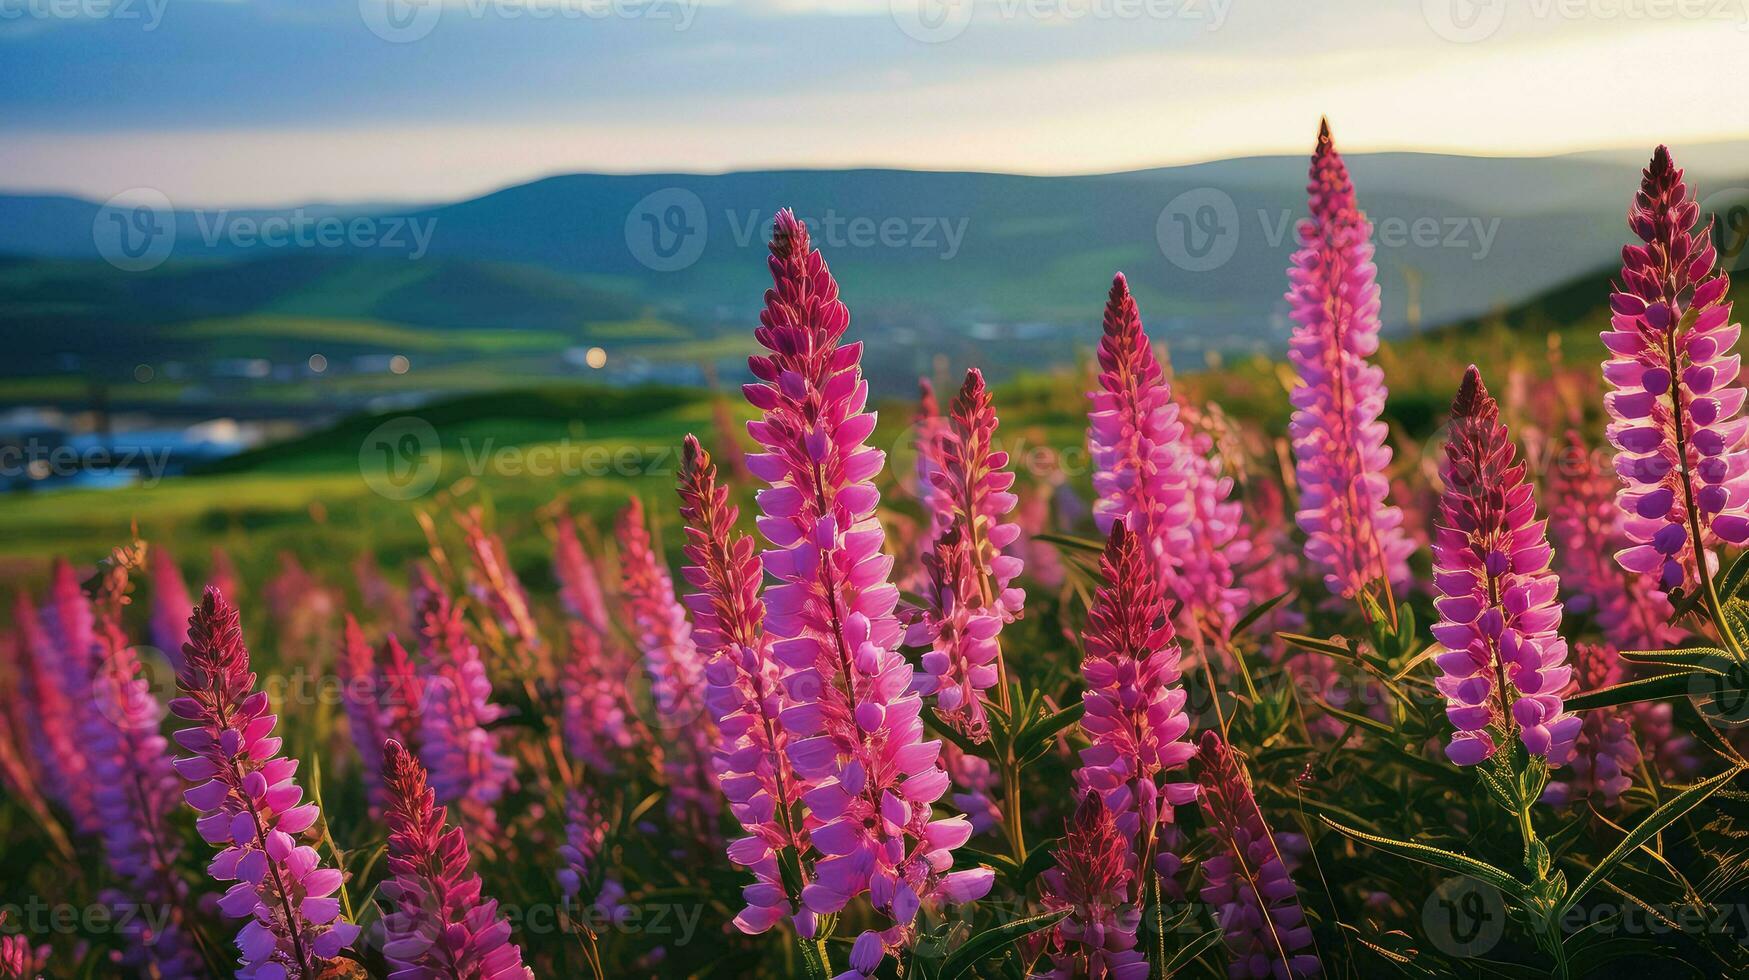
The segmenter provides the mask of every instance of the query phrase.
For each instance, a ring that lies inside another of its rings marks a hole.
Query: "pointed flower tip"
[[[1482,414],[1492,399],[1483,381],[1478,368],[1472,364],[1467,369],[1453,403],[1452,414],[1454,418],[1469,418]]]
[[[790,258],[806,254],[809,247],[809,238],[805,223],[798,219],[790,208],[786,207],[778,212],[774,219],[773,232],[769,247],[772,254],[780,258]]]

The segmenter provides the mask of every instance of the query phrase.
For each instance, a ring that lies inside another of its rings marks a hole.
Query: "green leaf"
[[[1573,890],[1555,921],[1559,921],[1590,888],[1594,886],[1636,849],[1726,785],[1742,771],[1743,767],[1734,767],[1688,788],[1665,803],[1639,823]]]
[[[1746,584],[1749,584],[1749,551],[1745,551],[1736,558],[1724,575],[1717,583],[1717,589],[1722,596],[1733,597],[1743,590]]]
[[[1046,542],[1070,549],[1098,554],[1103,552],[1105,548],[1105,542],[1094,539],[1052,532],[1034,534],[1032,539]]]
[[[1055,864],[1055,851],[1059,842],[1058,838],[1050,838],[1032,845],[1019,871],[1017,881],[1018,887],[1023,888],[1044,871]]]
[[[985,851],[965,846],[955,850],[956,866],[965,867],[975,867],[979,865],[988,865],[1006,877],[1012,877],[1021,873],[1021,866],[1008,855]]]
[[[1351,661],[1355,655],[1347,645],[1345,641],[1318,638],[1294,633],[1278,632],[1276,637],[1289,644],[1309,651]]]
[[[1388,736],[1396,736],[1396,729],[1388,724],[1369,717],[1345,711],[1330,704],[1322,698],[1314,697],[1313,701],[1320,709],[1341,720],[1351,726],[1368,730]]]
[[[1566,700],[1565,705],[1568,710],[1576,711],[1669,698],[1680,698],[1692,692],[1695,681],[1691,669],[1680,672],[1633,680],[1580,694]]]
[[[1068,916],[1073,909],[1064,909],[1022,918],[988,929],[972,937],[949,954],[938,973],[939,980],[953,980],[966,975],[979,963],[1021,938],[1053,926]]]
[[[1029,725],[1020,733],[1013,746],[1013,753],[1016,758],[1027,759],[1033,751],[1044,746],[1060,732],[1079,721],[1085,712],[1085,703],[1078,700],[1051,715]]]
[[[990,758],[989,750],[979,745],[943,721],[930,706],[925,706],[921,712],[924,719],[935,733],[939,734],[968,754],[982,758]]]
[[[1440,848],[1373,835],[1347,827],[1320,813],[1319,819],[1329,827],[1350,838],[1407,859],[1469,877],[1493,886],[1522,904],[1526,904],[1529,896],[1528,887],[1510,874],[1483,861]]]
[[[1713,673],[1726,674],[1735,662],[1725,650],[1708,646],[1696,646],[1667,650],[1649,650],[1621,651],[1620,658],[1636,664],[1694,670],[1705,670]]]
[[[1287,600],[1294,596],[1295,590],[1289,589],[1256,605],[1235,623],[1231,631],[1234,635],[1242,633],[1251,625]]]
[[[1217,928],[1199,935],[1183,945],[1167,964],[1163,972],[1168,977],[1176,975],[1189,964],[1222,939],[1223,931]]]

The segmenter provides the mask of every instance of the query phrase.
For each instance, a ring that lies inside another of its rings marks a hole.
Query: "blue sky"
[[[1057,173],[1098,171],[1306,148],[1320,113],[1328,113],[1344,146],[1513,154],[1749,136],[1740,107],[1749,83],[1749,0],[570,0],[0,0],[0,189],[103,197],[145,185],[194,205],[280,204],[310,200],[445,200],[560,171],[733,170],[747,167],[881,165]]]

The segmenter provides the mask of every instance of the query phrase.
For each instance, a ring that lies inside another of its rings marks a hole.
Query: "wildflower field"
[[[1123,276],[1088,284],[1088,370],[991,387],[978,370],[877,416],[861,366],[863,338],[806,226],[785,209],[772,222],[760,323],[749,330],[741,402],[682,390],[536,391],[360,420],[215,472],[144,489],[7,502],[5,574],[19,582],[0,658],[0,977],[489,978],[755,977],[882,978],[1749,975],[1749,797],[1741,790],[1749,691],[1749,446],[1729,280],[1695,190],[1664,146],[1623,196],[1622,266],[1588,317],[1547,330],[1487,323],[1381,347],[1371,226],[1326,126],[1312,155],[1298,249],[1282,282],[1295,324],[1285,363],[1254,362],[1176,377]],[[468,473],[454,446],[467,431],[516,447],[582,433],[622,468],[576,480],[530,479],[526,466]],[[399,469],[394,447],[430,430],[430,468]]]

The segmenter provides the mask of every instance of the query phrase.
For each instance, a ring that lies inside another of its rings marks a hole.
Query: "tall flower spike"
[[[1566,640],[1558,634],[1562,613],[1544,521],[1536,519],[1534,491],[1477,368],[1469,367],[1454,403],[1441,477],[1444,485],[1433,553],[1439,619],[1432,631],[1445,650],[1436,660],[1443,674],[1436,684],[1447,700],[1447,716],[1458,730],[1446,752],[1457,765],[1473,765],[1493,756],[1499,745],[1495,737],[1517,735],[1532,755],[1546,757],[1553,766],[1566,762],[1582,721],[1564,709],[1562,695],[1571,678]]]
[[[1320,963],[1312,948],[1312,936],[1283,852],[1283,840],[1269,830],[1256,803],[1244,764],[1216,731],[1204,732],[1198,752],[1200,799],[1210,832],[1219,850],[1201,864],[1205,881],[1200,896],[1214,907],[1230,956],[1229,977],[1262,979],[1312,976],[1320,972]]]
[[[1251,542],[1245,531],[1243,504],[1234,497],[1235,479],[1225,468],[1225,458],[1217,452],[1213,435],[1197,422],[1199,413],[1180,413],[1188,416],[1181,444],[1188,478],[1186,537],[1190,546],[1179,552],[1174,594],[1180,603],[1179,622],[1199,648],[1227,649],[1234,627],[1250,602],[1250,592],[1236,583],[1235,567],[1250,558]]]
[[[175,870],[182,848],[181,835],[170,825],[182,787],[160,728],[164,710],[141,671],[141,665],[120,624],[130,566],[117,560],[104,580],[95,629],[97,666],[88,691],[92,709],[83,715],[82,733],[90,763],[96,811],[102,826],[106,863],[126,889],[106,892],[106,900],[119,910],[144,907],[163,911],[163,918],[128,916],[121,919],[128,945],[123,962],[166,980],[203,975],[204,966],[184,923],[189,888]]]
[[[786,209],[778,214],[769,248],[773,280],[755,337],[770,353],[748,359],[757,382],[743,387],[748,400],[765,414],[748,427],[763,452],[747,457],[750,471],[770,486],[758,494],[760,530],[773,547],[761,556],[766,571],[779,582],[766,592],[768,630],[794,704],[782,716],[795,770],[812,785],[804,798],[813,819],[810,842],[823,855],[803,899],[813,913],[836,913],[862,892],[899,927],[893,943],[907,942],[919,907],[926,900],[970,901],[986,893],[994,875],[987,869],[952,872],[952,853],[972,832],[964,817],[932,819],[934,805],[949,789],[937,741],[923,739],[920,696],[911,692],[912,669],[897,649],[901,631],[893,613],[899,593],[890,580],[892,560],[882,553],[883,531],[875,515],[880,495],[873,482],[883,465],[883,453],[865,444],[875,425],[860,368],[861,344],[840,344],[850,318],[821,254],[811,248],[805,226]],[[866,975],[880,959],[881,944],[863,939],[852,966]]]
[[[602,867],[609,826],[608,821],[602,817],[594,795],[586,789],[576,789],[567,794],[565,814],[565,844],[558,850],[563,863],[556,874],[567,901],[577,903],[588,902],[588,907],[612,921],[617,921],[627,890]]]
[[[1121,521],[1114,523],[1100,565],[1106,583],[1097,589],[1087,628],[1082,674],[1085,682],[1083,728],[1090,739],[1075,777],[1083,790],[1098,793],[1130,843],[1131,866],[1144,869],[1155,855],[1161,824],[1174,821],[1174,806],[1195,800],[1194,783],[1165,781],[1169,773],[1184,766],[1196,751],[1186,738],[1191,723],[1185,711],[1186,693],[1180,682],[1180,649],[1168,617],[1159,581],[1138,537]]]
[[[553,568],[559,587],[559,595],[568,613],[597,632],[605,634],[611,630],[604,596],[597,570],[581,543],[575,518],[567,511],[561,511],[554,523],[555,534]]]
[[[1134,901],[1132,884],[1136,876],[1128,856],[1129,843],[1097,793],[1087,793],[1081,800],[1055,852],[1055,866],[1041,874],[1045,910],[1071,909],[1070,915],[1055,927],[1048,942],[1052,969],[1034,974],[1041,980],[1078,980],[1082,978],[1111,978],[1115,980],[1147,980],[1150,965],[1136,946],[1141,916],[1140,905]]]
[[[729,844],[729,858],[752,872],[759,883],[743,890],[749,904],[735,919],[736,926],[749,934],[764,932],[783,917],[800,911],[800,894],[789,892],[780,861],[806,862],[806,844],[798,828],[799,781],[789,761],[781,714],[790,701],[781,690],[780,671],[763,628],[765,609],[759,596],[763,573],[752,538],[734,531],[739,510],[728,501],[728,488],[717,484],[715,467],[694,436],[686,436],[678,490],[687,533],[685,579],[696,590],[684,597],[695,624],[694,636],[708,658],[706,702],[721,734],[716,758],[723,792],[748,835]],[[805,886],[808,877],[804,862],[794,880]]]
[[[347,717],[350,737],[358,752],[363,768],[362,776],[372,815],[380,815],[387,801],[381,777],[382,763],[379,747],[388,735],[383,726],[385,722],[375,655],[355,617],[348,613],[344,622],[341,647],[337,661],[337,673],[343,686],[343,705]]]
[[[925,514],[925,526],[922,544],[926,550],[953,523],[953,504],[946,491],[938,485],[936,475],[945,469],[944,438],[948,431],[948,422],[942,415],[932,382],[923,377],[919,382],[919,398],[915,426],[916,435],[913,448],[916,454],[916,493]]]
[[[180,669],[181,649],[187,638],[187,613],[193,605],[184,578],[171,553],[161,545],[155,545],[148,550],[149,574],[151,594],[151,616],[150,633],[153,645],[165,654],[173,669]]]
[[[1160,362],[1156,358],[1124,276],[1118,273],[1111,287],[1103,319],[1103,333],[1098,349],[1099,389],[1090,394],[1088,442],[1093,465],[1094,515],[1099,532],[1109,535],[1115,523],[1121,520],[1139,540],[1167,583],[1172,581],[1176,560],[1190,549],[1185,530],[1189,513],[1187,458],[1179,449],[1183,428]]]
[[[497,734],[487,727],[505,715],[505,709],[491,701],[492,687],[479,649],[470,635],[461,610],[442,591],[436,591],[425,605],[421,635],[422,668],[418,750],[440,801],[456,804],[464,821],[476,835],[496,834],[497,822],[492,808],[515,781],[515,761],[499,751]]]
[[[722,803],[710,768],[714,734],[705,710],[705,665],[667,569],[654,550],[640,502],[634,497],[622,514],[618,527],[622,568],[622,590],[649,678],[659,726],[673,743],[663,758],[670,791],[669,814],[699,831],[706,839],[716,840],[716,819]]]
[[[627,697],[625,681],[628,669],[619,657],[610,658],[603,634],[575,619],[568,624],[569,651],[561,670],[561,725],[566,751],[590,769],[608,776],[619,771],[627,755],[637,743],[637,720]]]
[[[194,724],[174,733],[175,742],[190,753],[174,763],[179,774],[194,785],[183,796],[200,815],[196,826],[204,840],[221,848],[208,869],[215,881],[234,882],[218,903],[225,915],[249,920],[236,938],[243,960],[237,975],[242,980],[314,980],[357,936],[359,927],[340,918],[340,902],[332,896],[343,884],[342,871],[324,868],[315,849],[297,842],[321,816],[315,803],[301,803],[303,793],[294,781],[298,761],[279,757],[280,739],[270,734],[275,724],[266,692],[257,691],[236,609],[209,587],[192,615],[179,686],[182,695],[171,702],[172,713]]]
[[[1547,489],[1551,505],[1549,530],[1568,614],[1591,614],[1605,639],[1618,650],[1645,650],[1675,645],[1683,633],[1669,622],[1674,612],[1654,577],[1627,572],[1611,556],[1628,544],[1624,528],[1624,516],[1614,501],[1616,480],[1597,466],[1592,452],[1576,432],[1569,431],[1564,449],[1559,455]]]
[[[1306,556],[1323,569],[1326,586],[1334,594],[1351,597],[1384,579],[1398,591],[1408,585],[1407,557],[1415,547],[1402,531],[1402,513],[1387,503],[1389,484],[1384,472],[1391,459],[1387,427],[1379,418],[1387,398],[1381,369],[1367,360],[1378,348],[1379,300],[1370,224],[1358,207],[1346,167],[1333,145],[1327,124],[1322,122],[1308,182],[1310,219],[1299,227],[1300,246],[1291,260],[1287,298],[1296,325],[1287,355],[1304,383],[1289,394],[1294,410],[1289,427],[1300,493],[1299,524],[1308,536]]]
[[[482,897],[480,877],[471,871],[467,841],[461,827],[445,828],[446,808],[437,805],[424,768],[399,742],[389,739],[381,745],[382,781],[387,791],[387,866],[390,879],[381,886],[381,894],[394,908],[383,917],[387,939],[383,950],[398,980],[533,980],[533,972],[523,965],[519,947],[510,942],[511,926],[498,912],[497,900]]]
[[[1006,470],[1008,454],[993,447],[998,418],[981,372],[971,368],[951,408],[951,425],[938,436],[942,467],[930,477],[948,511],[949,524],[924,562],[929,576],[924,588],[929,609],[906,639],[913,645],[929,644],[934,649],[923,657],[924,674],[917,678],[918,693],[935,695],[941,717],[978,741],[987,736],[988,724],[983,702],[985,692],[996,686],[998,704],[1006,704],[1005,669],[997,635],[1004,624],[1020,616],[1025,592],[1011,584],[1023,567],[1021,559],[1004,552],[1019,536],[1019,526],[1006,519],[1018,501],[1011,489],[1015,474]]]
[[[1731,352],[1741,328],[1731,321],[1728,274],[1715,269],[1716,255],[1708,227],[1695,231],[1699,210],[1665,146],[1657,147],[1628,216],[1630,229],[1646,244],[1623,246],[1620,282],[1611,296],[1612,324],[1601,336],[1611,356],[1603,364],[1603,376],[1613,389],[1604,399],[1611,421],[1605,433],[1618,451],[1614,467],[1624,483],[1617,499],[1627,516],[1625,530],[1631,544],[1616,556],[1625,569],[1656,576],[1662,589],[1705,582],[1713,572],[1697,565],[1696,546],[1709,555],[1719,542],[1749,543],[1749,458],[1742,450],[1749,419],[1738,418],[1746,391],[1736,384],[1741,358]]]
[[[19,630],[22,658],[26,667],[21,688],[36,723],[32,726],[30,746],[38,769],[50,778],[43,780],[49,796],[67,808],[78,832],[94,835],[102,831],[93,800],[94,791],[84,747],[77,734],[83,710],[89,703],[89,678],[69,690],[74,672],[66,668],[61,647],[54,641],[27,594],[19,592],[14,610],[14,621]]]

